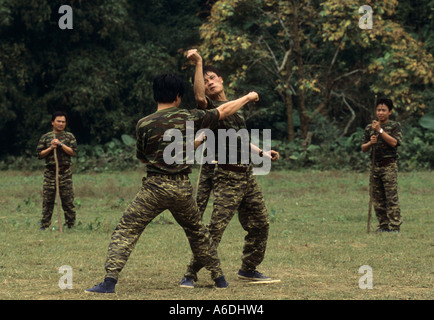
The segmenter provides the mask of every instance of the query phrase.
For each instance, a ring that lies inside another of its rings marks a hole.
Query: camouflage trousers
[[[372,190],[373,192],[373,204],[377,218],[379,222],[379,228],[389,230],[399,230],[400,226],[402,223],[401,215],[398,197],[398,167],[396,162],[383,166],[376,166],[374,169]]]
[[[149,223],[162,212],[166,209],[170,211],[177,222],[184,230],[189,242],[194,257],[211,272],[211,278],[215,279],[223,275],[216,249],[212,244],[211,238],[208,230],[201,221],[197,206],[192,194],[193,189],[187,176],[177,175],[172,177],[165,175],[153,175],[143,179],[142,187],[125,210],[121,219],[111,237],[105,265],[106,277],[118,279],[119,274],[125,265],[131,253],[141,234]]]
[[[74,196],[72,176],[72,171],[70,167],[65,170],[59,170],[59,194],[62,206],[64,212],[65,224],[72,227],[75,223],[76,217],[74,202]],[[43,190],[42,218],[40,223],[41,227],[46,228],[50,227],[56,195],[56,174],[55,170],[45,169],[44,173]]]
[[[237,210],[240,224],[247,233],[244,239],[241,270],[246,271],[253,271],[264,260],[269,229],[269,219],[263,196],[260,190],[256,179],[253,175],[251,167],[247,172],[236,172],[225,170],[218,167],[215,169],[212,183],[214,194],[214,199],[213,210],[210,222],[208,226],[214,245],[218,247],[226,228]],[[202,268],[202,264],[193,257],[185,275],[197,280],[197,272]]]
[[[199,186],[198,186],[196,202],[202,219],[205,211],[213,188],[213,184],[215,165],[204,164],[201,169],[199,180]]]

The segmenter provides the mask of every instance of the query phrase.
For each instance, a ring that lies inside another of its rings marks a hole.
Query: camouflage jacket
[[[392,147],[383,141],[380,134],[377,141],[375,155],[375,161],[378,162],[391,158],[398,159],[398,155],[397,150],[402,141],[402,134],[401,127],[400,123],[395,121],[389,120],[386,124],[381,126],[384,131],[391,136],[396,139],[398,143],[396,147]],[[370,141],[370,137],[376,132],[372,129],[372,124],[368,124],[365,129],[362,144],[364,144]],[[371,149],[371,157],[372,155],[372,147]]]
[[[69,132],[63,131],[57,135],[52,131],[43,135],[40,139],[36,148],[36,153],[38,158],[41,159],[39,155],[41,151],[47,149],[50,145],[52,140],[56,138],[69,147],[77,154],[77,142],[73,134]],[[59,147],[55,150],[57,150],[57,155],[59,166],[71,166],[71,156],[69,155]],[[48,167],[55,166],[54,151],[48,154],[45,158],[45,166]]]
[[[213,130],[215,138],[215,142],[216,146],[215,151],[216,153],[215,158],[219,163],[223,163],[221,158],[219,160],[219,154],[225,154],[225,163],[229,164],[240,163],[246,164],[245,161],[250,164],[250,136],[248,132],[245,120],[240,111],[224,119],[219,121],[218,126]],[[214,101],[207,97],[208,105],[208,109],[213,109],[229,101]],[[247,159],[242,162],[242,148],[247,147],[246,152]],[[222,134],[223,132],[227,132],[225,137]],[[231,158],[231,154],[234,158],[236,154],[236,159]],[[230,136],[233,138],[227,138],[226,136]]]
[[[191,173],[191,166],[194,162],[194,136],[190,137],[187,136],[187,121],[193,121],[194,129],[194,135],[198,129],[207,128],[213,128],[218,124],[219,116],[218,110],[212,110],[208,111],[196,109],[189,110],[177,107],[174,107],[158,111],[139,120],[136,127],[136,135],[137,139],[136,146],[136,155],[138,159],[143,160],[147,167],[147,172],[151,172],[168,174],[187,173]],[[176,132],[170,134],[173,138],[164,138],[165,133],[170,133],[169,129],[176,129],[182,139],[177,139]],[[187,143],[189,143],[190,150],[193,150],[193,158],[187,161],[187,157],[192,154],[187,154]],[[171,163],[164,158],[168,156],[178,159]],[[174,150],[174,156],[170,150]]]

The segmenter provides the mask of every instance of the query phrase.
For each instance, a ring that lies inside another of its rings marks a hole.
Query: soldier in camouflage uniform
[[[402,141],[402,135],[400,123],[389,119],[393,109],[393,103],[390,99],[380,98],[376,104],[376,113],[378,121],[375,120],[365,128],[362,144],[362,151],[367,152],[371,150],[371,159],[373,147],[375,150],[375,161],[370,164],[374,167],[372,181],[373,199],[373,203],[376,215],[379,222],[379,226],[377,232],[399,232],[402,221],[398,197],[398,167],[397,163],[398,155],[397,150]]]
[[[241,146],[247,143],[251,148],[250,137],[238,137],[236,143],[229,142],[228,146],[222,141],[218,141],[218,129],[226,130],[233,129],[237,132],[246,128],[245,120],[240,112],[220,121],[217,127],[213,130],[217,148],[215,150],[217,164],[203,164],[198,190],[197,201],[202,217],[212,188],[214,193],[214,200],[212,216],[208,226],[215,246],[219,245],[224,231],[238,209],[238,218],[243,228],[247,233],[244,244],[241,267],[237,274],[239,279],[257,281],[271,280],[270,278],[257,271],[257,267],[263,260],[265,253],[268,236],[269,226],[268,214],[263,197],[252,171],[252,166],[250,162],[250,151],[247,164],[243,164]],[[223,81],[215,67],[202,67],[202,58],[194,48],[187,53],[187,58],[195,63],[194,92],[199,107],[212,110],[227,101],[223,86]],[[197,281],[197,272],[204,266],[193,257],[192,261],[188,267],[186,275],[181,282],[181,287],[194,287],[194,281]],[[268,154],[273,161],[278,159],[279,155],[276,151],[272,150]],[[218,158],[219,153],[218,149],[224,147],[225,159]],[[235,164],[230,158],[230,153],[237,153]],[[256,147],[262,156],[263,152]]]
[[[56,194],[56,169],[53,149],[56,150],[59,168],[59,193],[65,218],[65,224],[68,228],[72,228],[75,224],[76,216],[75,208],[71,164],[71,157],[76,156],[77,150],[77,143],[73,134],[64,130],[67,123],[67,117],[66,113],[58,111],[52,115],[52,122],[53,130],[43,135],[39,141],[36,150],[37,155],[39,159],[45,159],[45,166],[43,188],[43,195],[42,218],[40,224],[41,230],[44,230],[50,226]]]
[[[257,94],[253,92],[231,103],[226,104],[216,109],[209,111],[195,109],[189,110],[179,108],[184,90],[182,82],[176,75],[161,75],[154,79],[154,98],[158,105],[157,111],[139,120],[136,129],[137,136],[136,155],[141,162],[146,164],[147,172],[147,177],[143,178],[142,187],[125,211],[111,238],[105,265],[106,274],[103,282],[85,292],[114,293],[119,274],[125,265],[131,252],[145,228],[155,217],[165,210],[169,210],[184,230],[189,241],[193,256],[204,266],[209,270],[217,288],[227,288],[227,283],[222,272],[216,249],[213,245],[208,229],[203,225],[195,202],[192,195],[192,188],[188,176],[191,171],[191,164],[187,164],[187,143],[194,143],[186,140],[187,121],[193,121],[195,130],[217,126],[218,121],[234,113],[246,103],[257,98]],[[181,143],[175,150],[182,151],[182,161],[171,162],[167,160],[174,143]],[[164,137],[172,129],[178,130],[182,133],[183,141],[172,142]]]

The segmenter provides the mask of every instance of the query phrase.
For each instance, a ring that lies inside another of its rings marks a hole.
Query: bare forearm
[[[250,93],[238,99],[234,100],[228,102],[223,104],[217,108],[220,114],[220,120],[224,119],[235,113],[240,109],[246,104],[249,102],[253,101],[257,101],[259,98],[256,92],[250,92]]]
[[[390,146],[392,147],[396,147],[397,143],[398,143],[397,140],[384,131],[381,134],[381,136],[384,142]]]
[[[207,108],[207,102],[205,92],[205,86],[203,74],[203,59],[199,54],[197,49],[191,49],[186,53],[187,58],[195,64],[194,87],[194,94],[196,102],[200,108],[205,109]]]
[[[259,154],[261,152],[260,148],[255,145],[251,143],[250,144],[251,152],[255,154]]]
[[[39,158],[41,159],[46,157],[53,149],[51,146],[46,149],[42,150],[39,154]]]
[[[368,142],[364,144],[362,144],[361,148],[363,152],[368,152],[371,148],[372,144],[373,145],[371,141]]]
[[[64,144],[61,145],[63,146],[58,146],[70,156],[74,157],[75,155],[75,153],[71,147],[67,146]]]
[[[205,92],[205,88],[203,74],[203,68],[202,61],[196,63],[194,81],[194,93],[195,99],[197,103],[200,108],[205,109],[207,108],[207,102]]]

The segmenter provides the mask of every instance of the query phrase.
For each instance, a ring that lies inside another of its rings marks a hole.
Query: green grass
[[[432,208],[434,201],[434,177],[432,172],[399,173],[399,196],[404,223],[399,234],[367,234],[366,229],[368,206],[368,174],[344,172],[274,172],[258,178],[265,198],[271,221],[270,232],[266,256],[259,269],[268,275],[281,279],[280,283],[272,285],[249,285],[236,279],[245,234],[236,218],[232,220],[225,233],[219,248],[219,256],[230,287],[226,290],[215,290],[208,272],[204,270],[199,273],[199,281],[193,290],[179,288],[179,283],[191,256],[186,237],[169,212],[165,212],[146,228],[120,276],[116,295],[91,295],[82,291],[101,281],[104,275],[104,261],[111,234],[129,201],[133,198],[141,183],[142,172],[126,172],[74,175],[75,200],[77,209],[77,228],[59,233],[56,229],[56,206],[53,217],[52,230],[39,231],[38,223],[41,217],[42,172],[16,172],[6,171],[0,176],[0,299],[61,299],[202,300],[233,300],[256,299],[262,300],[335,299],[408,299],[433,300],[433,252],[434,240]],[[58,271],[62,265],[71,265],[73,272],[73,288],[62,290],[57,286],[61,275]],[[373,272],[373,289],[359,289],[359,267],[369,265]],[[204,217],[207,223],[212,209],[211,202]],[[191,174],[191,180],[195,186],[197,172]],[[377,225],[373,216],[372,225]]]

